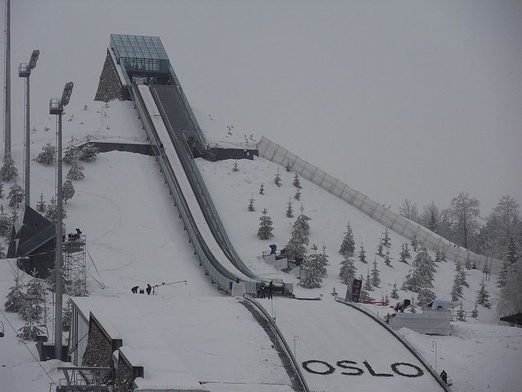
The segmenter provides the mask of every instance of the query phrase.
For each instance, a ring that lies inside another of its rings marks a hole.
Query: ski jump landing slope
[[[427,392],[442,392],[444,389],[421,362],[398,340],[394,337],[380,324],[358,310],[337,302],[332,298],[327,298],[320,301],[308,301],[276,298],[271,305],[268,301],[263,305],[268,309],[273,309],[277,325],[294,351],[304,377],[311,391],[337,392],[348,391]]]

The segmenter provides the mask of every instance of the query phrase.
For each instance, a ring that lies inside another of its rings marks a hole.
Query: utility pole
[[[56,251],[55,264],[56,286],[55,290],[56,294],[55,311],[55,359],[62,360],[62,350],[63,344],[62,337],[63,327],[62,320],[63,286],[62,274],[63,256],[63,229],[62,224],[63,218],[62,213],[63,209],[62,190],[62,119],[63,109],[69,102],[73,87],[73,82],[67,82],[64,88],[61,99],[50,99],[50,114],[58,115],[58,158],[57,181],[57,212],[56,235]]]

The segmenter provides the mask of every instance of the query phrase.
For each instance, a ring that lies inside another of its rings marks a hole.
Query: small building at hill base
[[[50,221],[29,206],[25,206],[25,208],[13,225],[12,232],[7,254],[7,258],[17,258],[19,268],[30,274],[36,270],[38,278],[46,278],[49,274],[49,270],[54,269],[56,242],[56,225]]]
[[[421,334],[436,335],[440,335],[447,336],[451,334],[450,315],[450,310],[423,310],[422,313],[399,313],[391,314],[388,320],[390,327],[396,330],[405,327]]]

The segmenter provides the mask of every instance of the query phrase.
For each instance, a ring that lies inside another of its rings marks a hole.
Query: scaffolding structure
[[[87,296],[86,277],[86,236],[81,234],[69,234],[63,243],[63,271],[65,291],[72,296]]]

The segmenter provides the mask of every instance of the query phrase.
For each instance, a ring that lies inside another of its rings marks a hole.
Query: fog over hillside
[[[48,100],[60,96],[64,82],[73,81],[75,86],[70,105],[83,106],[93,98],[111,33],[154,35],[160,36],[191,104],[224,124],[234,125],[234,133],[268,137],[376,200],[397,210],[406,197],[422,206],[434,201],[441,208],[447,208],[453,198],[462,190],[481,201],[482,216],[487,216],[502,195],[508,195],[522,201],[522,178],[519,174],[522,114],[519,104],[522,100],[522,46],[522,4],[517,1],[436,2],[403,0],[395,2],[294,1],[274,2],[129,0],[72,2],[63,0],[35,1],[11,1],[12,50],[13,142],[21,142],[23,122],[23,80],[16,75],[17,65],[28,60],[33,49],[41,50],[39,62],[31,77],[32,95],[32,125],[38,128],[48,117]]]

